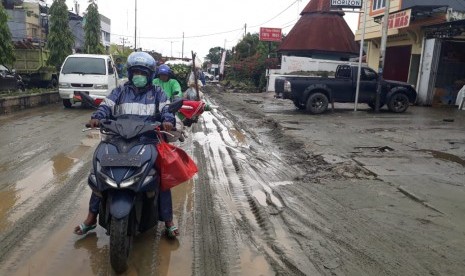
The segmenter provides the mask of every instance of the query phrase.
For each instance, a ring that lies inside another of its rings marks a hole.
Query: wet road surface
[[[181,145],[196,161],[200,171],[192,180],[173,189],[174,217],[182,235],[174,242],[165,238],[162,225],[135,238],[127,275],[464,275],[465,221],[463,206],[465,145],[463,115],[454,115],[455,122],[445,125],[442,119],[452,113],[431,115],[429,110],[414,108],[406,114],[383,113],[375,116],[365,112],[352,115],[343,109],[320,117],[300,113],[289,103],[275,100],[266,95],[229,94],[214,90],[206,93],[220,109],[202,114],[201,120],[189,130],[187,140]],[[71,232],[85,218],[90,191],[86,183],[92,153],[100,138],[97,131],[81,132],[82,127],[93,110],[77,108],[65,110],[59,105],[33,109],[0,117],[0,275],[113,275],[109,262],[109,240],[101,226],[83,238]]]
[[[49,106],[0,117],[1,146],[0,219],[0,265],[0,274],[17,275],[90,275],[113,274],[108,259],[109,239],[102,227],[84,237],[77,236],[72,233],[73,228],[85,218],[90,190],[87,186],[86,180],[93,151],[100,138],[98,131],[80,131],[93,110],[80,108],[64,109],[60,106]],[[277,214],[283,206],[279,198],[273,195],[267,177],[274,176],[271,185],[285,185],[289,175],[282,177],[272,168],[278,164],[267,161],[278,156],[273,152],[250,152],[251,144],[257,144],[220,113],[214,112],[203,115],[202,121],[192,129],[187,140],[182,146],[193,156],[201,169],[194,179],[173,189],[173,206],[175,219],[182,235],[176,241],[168,240],[163,234],[162,225],[137,237],[131,254],[128,275],[217,275],[218,270],[221,274],[274,275],[273,266],[286,267],[279,255],[268,248],[270,239],[270,230],[286,237],[286,229],[271,229],[267,214],[259,206],[270,206]],[[261,250],[269,251],[265,256]]]

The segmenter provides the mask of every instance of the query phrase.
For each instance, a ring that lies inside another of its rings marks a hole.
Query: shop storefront
[[[436,25],[429,26],[424,28],[425,37],[420,68],[421,68],[417,88],[419,95],[418,104],[435,106],[440,105],[456,105],[458,93],[465,86],[465,20],[458,20]]]

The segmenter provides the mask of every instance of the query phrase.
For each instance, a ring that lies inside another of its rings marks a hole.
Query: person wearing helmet
[[[161,87],[169,99],[173,100],[177,98],[182,98],[181,87],[179,83],[176,79],[172,78],[173,73],[171,69],[168,65],[163,64],[158,67],[157,72],[157,77],[153,81],[153,85]],[[180,140],[181,142],[184,141],[183,130],[183,126],[181,120],[177,119],[176,124],[175,130],[169,132],[174,136],[167,137],[167,142],[174,142]]]
[[[164,130],[169,131],[173,128],[175,121],[174,115],[168,111],[169,100],[161,88],[151,84],[155,75],[156,62],[152,56],[144,52],[134,52],[128,56],[127,63],[128,81],[123,85],[117,87],[104,99],[96,111],[92,114],[89,122],[90,128],[98,127],[100,119],[126,114],[145,116],[147,120],[155,122],[161,122]],[[178,235],[177,229],[173,224],[171,194],[169,190],[168,192],[160,192],[159,199],[159,219],[165,222],[166,227],[171,237]],[[74,233],[78,235],[82,235],[95,228],[100,204],[100,199],[96,194],[92,193],[89,203],[89,211],[87,217],[83,223],[75,227]]]
[[[157,73],[157,77],[153,81],[153,85],[161,87],[166,94],[169,99],[172,100],[176,98],[181,98],[182,96],[181,87],[179,83],[176,79],[172,78],[171,79],[172,73],[171,68],[167,65],[163,64],[158,67]]]

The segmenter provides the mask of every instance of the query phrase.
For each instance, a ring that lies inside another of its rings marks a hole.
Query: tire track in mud
[[[289,274],[292,271],[291,275],[306,275],[290,259],[286,258],[276,238],[276,233],[273,225],[270,219],[270,209],[277,206],[271,206],[269,201],[267,200],[267,206],[262,206],[251,192],[254,183],[256,184],[263,181],[259,175],[253,177],[249,168],[248,169],[249,163],[241,162],[237,158],[236,153],[229,148],[227,148],[233,163],[235,170],[238,174],[241,186],[241,191],[244,195],[249,208],[243,208],[244,214],[242,214],[243,218],[242,224],[244,225],[242,231],[248,234],[247,238],[260,249],[263,254],[265,254],[269,263],[278,274],[283,275]],[[244,212],[251,212],[253,215],[255,220],[251,221]],[[258,235],[257,231],[252,228],[256,224],[258,227]],[[247,157],[252,158],[252,156]]]
[[[41,241],[37,241],[31,240],[30,233],[39,226],[41,226],[40,231],[44,233],[52,232],[54,228],[59,226],[64,218],[68,217],[73,213],[72,210],[75,206],[78,197],[80,197],[85,186],[82,181],[87,178],[90,165],[90,158],[86,158],[87,160],[68,181],[64,181],[63,185],[56,188],[32,210],[20,218],[11,226],[1,233],[0,238],[0,263],[2,266],[6,259],[14,253],[18,244],[24,244],[18,248],[24,254],[32,253],[31,249],[36,247]],[[21,253],[17,260],[26,259]]]
[[[324,275],[340,266],[327,260],[337,260],[336,255],[329,245],[324,249],[334,253],[329,253],[325,257],[312,255],[313,250],[309,250],[302,240],[312,240],[308,233],[303,233],[292,228],[296,219],[302,224],[304,229],[312,229],[320,238],[324,243],[332,243],[335,248],[344,249],[354,254],[350,256],[358,256],[358,264],[367,267],[371,267],[370,271],[385,274],[390,274],[380,266],[377,261],[348,243],[338,238],[329,231],[310,221],[307,216],[301,214],[298,210],[315,210],[315,212],[327,221],[331,219],[326,217],[314,206],[302,208],[287,208],[290,206],[285,206],[287,215],[280,213],[280,217],[284,225],[291,226],[286,229],[293,235],[301,237],[294,240],[299,244],[302,253],[307,256],[310,261],[320,274]],[[294,164],[298,167],[311,168],[310,171],[304,169],[300,174],[289,179],[299,182],[304,182],[310,185],[319,183],[323,179],[327,181],[330,180],[342,179],[344,177],[335,173],[335,166],[327,163],[319,156],[310,156],[305,151],[301,152],[295,153],[295,148],[305,148],[299,141],[289,141],[293,138],[286,135],[279,123],[271,118],[259,118],[259,124],[266,129],[271,140],[266,142],[256,141],[262,143],[280,144],[284,140],[289,140],[282,144],[284,148],[280,149],[289,152],[283,157],[292,161],[288,163]],[[288,270],[292,271],[293,275],[305,275],[294,263],[292,259],[287,257],[283,250],[279,245],[274,244],[270,247],[281,259],[285,263]],[[232,119],[232,121],[247,131],[253,133],[247,123],[228,111],[225,111],[225,116]],[[304,202],[311,199],[304,196],[306,193],[297,188],[295,193],[291,197],[299,197]],[[288,143],[293,144],[294,148],[287,148]],[[277,192],[280,199],[284,198],[283,194]],[[283,166],[280,170],[285,171],[286,167],[282,161]],[[258,137],[258,135],[251,134],[251,138]],[[309,188],[307,192],[311,194],[313,190]],[[313,259],[317,258],[318,262]],[[259,117],[252,113],[255,117]]]
[[[196,213],[198,230],[196,235],[194,248],[200,248],[195,254],[194,267],[194,275],[214,275],[214,270],[224,275],[244,273],[240,265],[240,251],[247,247],[251,250],[261,252],[272,271],[281,275],[305,275],[313,269],[307,268],[302,269],[290,258],[286,257],[285,248],[279,244],[270,215],[279,213],[280,195],[276,195],[265,179],[286,180],[297,171],[281,162],[279,156],[274,153],[266,153],[260,141],[256,141],[257,134],[248,132],[244,134],[254,143],[247,146],[235,146],[231,136],[226,133],[228,129],[237,127],[223,115],[215,112],[211,121],[219,134],[224,144],[224,148],[196,142],[195,156],[199,158],[199,183],[196,187],[196,203],[201,206]],[[260,202],[254,194],[257,190],[266,196],[265,202]],[[207,238],[201,233],[209,233],[214,234],[215,238]],[[204,120],[203,125],[205,132],[208,136],[208,125]],[[213,200],[214,208],[204,200]],[[202,156],[209,156],[213,161],[207,160]],[[228,260],[218,260],[218,255],[222,259],[226,257]],[[270,157],[279,161],[271,162]],[[218,167],[218,163],[222,164],[222,168]]]
[[[298,243],[299,251],[305,255],[318,271],[307,275],[438,275],[448,271],[452,273],[464,270],[459,267],[459,259],[446,253],[452,250],[460,251],[457,246],[451,244],[445,245],[440,243],[448,240],[441,236],[444,229],[430,225],[431,229],[426,229],[424,224],[416,223],[415,213],[430,217],[437,217],[437,213],[422,209],[401,196],[399,192],[353,161],[340,164],[327,163],[322,156],[316,155],[299,139],[288,134],[283,126],[276,120],[262,111],[263,107],[255,107],[250,104],[244,104],[240,96],[249,97],[245,94],[234,94],[233,99],[228,95],[223,95],[211,90],[214,100],[217,96],[226,106],[221,111],[236,124],[247,132],[254,127],[258,127],[263,144],[276,145],[286,163],[293,164],[304,172],[289,179],[295,184],[284,187],[274,187],[273,190],[284,205],[284,211],[270,217],[274,225],[281,222],[292,240]],[[392,204],[386,206],[374,204],[370,207],[353,209],[342,191],[348,184],[354,189],[348,193],[358,193],[358,185],[363,186],[360,190],[370,199],[374,196],[387,197]],[[416,210],[405,213],[394,205]],[[291,260],[289,252],[283,251],[282,255]],[[301,268],[302,263],[298,261],[293,262]],[[381,194],[371,194],[374,190]],[[280,247],[274,251],[279,253]],[[346,171],[352,173],[347,176]],[[432,245],[436,250],[431,250]]]
[[[239,274],[240,268],[240,260],[238,252],[235,229],[231,227],[232,223],[232,219],[227,212],[220,213],[216,210],[222,210],[227,203],[217,196],[216,190],[224,187],[226,183],[220,184],[211,180],[218,179],[222,179],[222,171],[217,169],[215,160],[207,159],[206,156],[216,156],[218,159],[222,152],[215,152],[213,148],[201,144],[196,140],[194,143],[194,154],[197,158],[196,162],[199,168],[198,177],[195,181],[195,190],[194,194],[196,203],[194,215],[194,248],[193,275],[234,275]],[[210,132],[203,121],[203,134],[208,135]],[[229,193],[229,191],[222,190],[222,192]],[[195,126],[194,131],[200,128]]]

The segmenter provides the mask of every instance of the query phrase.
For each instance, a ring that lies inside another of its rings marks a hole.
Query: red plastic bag
[[[204,102],[200,101],[191,101],[183,100],[183,105],[179,111],[179,112],[183,114],[186,118],[191,119],[192,117],[201,115],[204,111],[206,105]]]
[[[158,156],[156,162],[157,167],[160,171],[161,178],[160,179],[160,186],[162,191],[168,190],[192,178],[198,171],[197,165],[195,163],[185,151],[171,144],[162,141],[157,144]]]

